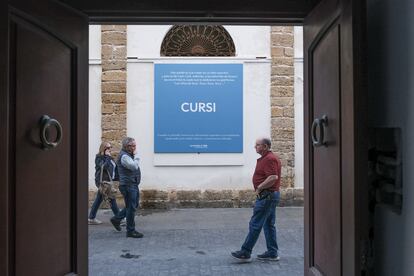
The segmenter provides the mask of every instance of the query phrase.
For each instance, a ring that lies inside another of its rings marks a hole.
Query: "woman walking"
[[[95,158],[95,183],[98,188],[101,180],[101,173],[102,175],[102,181],[118,180],[118,173],[116,165],[111,155],[111,151],[112,147],[110,143],[106,142],[102,142],[100,146],[99,151]],[[91,208],[90,213],[88,219],[88,224],[100,224],[103,222],[95,218],[99,208],[103,200],[103,196],[98,189],[95,200]],[[117,215],[119,211],[115,198],[113,199],[109,198],[109,202],[114,215]]]

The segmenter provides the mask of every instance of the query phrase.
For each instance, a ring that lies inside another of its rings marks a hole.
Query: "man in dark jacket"
[[[127,231],[126,236],[134,238],[142,238],[143,234],[135,230],[135,214],[139,204],[139,191],[138,186],[140,183],[141,177],[141,173],[139,165],[139,159],[136,154],[136,143],[134,139],[129,137],[125,137],[122,142],[122,149],[118,157],[117,164],[119,176],[119,189],[124,198],[125,204],[125,208],[116,215],[110,219],[116,230],[121,231],[120,223],[125,216],[127,223],[126,227]]]

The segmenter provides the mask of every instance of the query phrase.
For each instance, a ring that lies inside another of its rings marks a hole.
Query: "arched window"
[[[161,56],[235,56],[235,47],[232,39],[228,32],[221,26],[215,25],[177,25],[170,28],[170,29],[165,36],[161,46]]]

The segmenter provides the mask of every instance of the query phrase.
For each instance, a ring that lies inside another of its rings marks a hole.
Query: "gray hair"
[[[261,138],[262,143],[268,146],[269,150],[271,147],[271,139],[266,137],[265,138]]]
[[[127,149],[128,144],[129,144],[133,141],[135,141],[135,139],[130,137],[125,137],[122,141],[122,149],[125,150]]]

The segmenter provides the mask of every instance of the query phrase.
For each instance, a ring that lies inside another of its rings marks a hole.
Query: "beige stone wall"
[[[177,191],[173,190],[169,191],[153,190],[142,190],[140,194],[140,207],[146,209],[160,209],[183,208],[231,208],[252,207],[255,200],[255,192],[250,188],[249,190],[210,190],[202,191],[198,190],[188,191]],[[303,205],[304,194],[302,189],[287,188],[282,190],[279,206],[299,206]],[[121,194],[118,192],[117,199],[117,203],[120,208],[124,207],[124,202]],[[95,198],[95,192],[90,190],[89,195],[90,206]],[[105,202],[102,206],[102,208],[109,208],[110,206]]]
[[[126,82],[127,72],[126,68],[127,60],[127,25],[102,25],[101,30],[101,39],[102,47],[101,51],[102,65],[102,141],[108,141],[114,146],[113,153],[119,152],[122,138],[126,136]]]
[[[282,162],[282,175],[281,184],[283,188],[290,188],[294,187],[294,47],[294,36],[293,27],[282,27],[278,26],[271,29],[271,55],[272,59],[271,80],[271,126],[272,150],[278,154]]]

